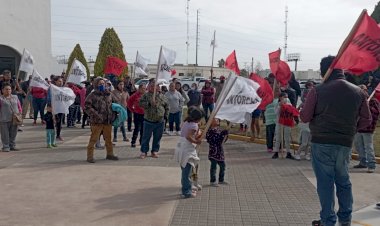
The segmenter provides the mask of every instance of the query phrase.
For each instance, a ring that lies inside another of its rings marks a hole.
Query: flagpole
[[[212,61],[211,68],[210,73],[211,71],[211,80],[213,80],[213,70],[214,56],[215,42],[216,29],[215,31],[214,29],[213,42],[212,57]]]
[[[136,71],[136,64],[138,56],[138,50],[137,50],[135,62],[134,67],[134,71],[132,79],[135,79]]]
[[[376,91],[376,88],[371,94],[367,100],[367,101],[371,101],[369,100],[375,95]]]
[[[16,74],[16,83],[18,83],[18,79],[20,74],[20,67],[22,62],[21,62],[24,56],[25,52],[25,48],[24,47],[23,52],[20,63],[19,62],[19,66]]]
[[[346,38],[344,42],[342,44],[332,64],[331,64],[323,78],[322,83],[326,81],[329,77],[334,69],[334,68],[336,64],[339,60],[342,55],[351,42],[361,23],[367,11],[366,9],[363,9],[360,15],[356,21],[349,34]]]
[[[159,55],[157,66],[157,71],[155,80],[154,85],[153,101],[155,102],[155,99],[157,90],[157,86],[156,86],[158,78],[160,63],[162,52],[162,47],[163,47],[161,44]]]

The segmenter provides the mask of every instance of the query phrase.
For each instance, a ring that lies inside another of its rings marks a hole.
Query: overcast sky
[[[288,53],[301,53],[301,60],[298,64],[298,70],[319,69],[320,58],[330,54],[335,55],[363,8],[371,14],[378,0],[264,0],[190,0],[189,5],[190,31],[189,64],[195,63],[196,31],[196,11],[200,8],[200,38],[198,58],[198,65],[210,66],[212,53],[210,45],[214,30],[216,30],[215,66],[218,59],[225,58],[235,49],[240,68],[250,65],[253,56],[255,64],[260,61],[264,68],[268,68],[268,53],[284,47],[285,17],[285,6],[288,5]],[[104,0],[100,1],[80,0],[52,0],[52,43],[53,55],[69,55],[76,43],[80,43],[86,57],[96,59],[100,39],[106,27],[114,27],[122,42],[127,61],[133,64],[137,50],[145,57],[151,59],[151,63],[156,63],[158,57],[160,44],[177,51],[177,63],[186,63],[186,0]],[[294,69],[294,62],[289,62],[290,67]]]

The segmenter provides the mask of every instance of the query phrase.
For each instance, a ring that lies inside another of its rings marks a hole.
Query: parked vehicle
[[[190,90],[191,85],[194,83],[199,84],[200,81],[202,80],[206,80],[206,78],[205,77],[201,77],[195,76],[197,77],[188,77],[180,79],[180,81],[182,85],[183,90],[186,91]]]
[[[142,84],[148,85],[149,83],[149,79],[142,79],[138,81],[135,84],[135,88],[138,89],[139,85]],[[167,89],[169,89],[169,82],[165,81],[167,80],[162,79],[158,79],[158,83],[161,89],[162,86],[166,86]]]

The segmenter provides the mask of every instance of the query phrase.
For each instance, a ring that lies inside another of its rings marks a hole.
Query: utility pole
[[[284,20],[285,25],[285,29],[284,42],[285,42],[284,45],[284,59],[286,62],[287,58],[287,46],[288,32],[288,28],[287,30],[288,24],[288,6],[285,6],[285,22]]]
[[[187,49],[187,54],[186,63],[188,67],[188,63],[189,47],[190,43],[189,42],[189,1],[191,0],[187,0],[187,6],[186,10],[187,20],[187,39],[186,43]]]
[[[199,40],[199,32],[200,34],[199,28],[200,24],[199,26],[199,11],[200,11],[198,8],[197,13],[197,18],[196,33],[196,66],[198,66],[198,56]]]
[[[251,72],[254,73],[254,59],[252,56],[251,67]]]
[[[213,71],[214,55],[214,51],[216,43],[215,40],[216,31],[214,30],[213,40],[212,40],[211,44],[213,48],[212,51],[212,58],[211,71],[210,69],[211,75],[211,81],[213,78]]]

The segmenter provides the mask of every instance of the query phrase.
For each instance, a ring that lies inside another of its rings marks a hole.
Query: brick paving
[[[271,154],[266,153],[264,146],[229,140],[225,145],[227,170],[226,168],[226,180],[230,184],[218,187],[209,187],[209,162],[207,158],[206,146],[202,145],[201,155],[200,181],[203,186],[203,190],[199,192],[197,197],[193,199],[178,199],[176,208],[169,224],[174,225],[293,225],[310,225],[312,220],[318,218],[319,204],[315,188],[302,173],[302,171],[311,171],[310,162],[304,161],[298,162],[285,159],[271,160]],[[36,167],[58,165],[64,167],[80,164],[85,164],[86,152],[85,146],[88,141],[89,130],[76,128],[72,129],[64,128],[63,135],[66,139],[63,145],[59,145],[58,149],[46,149],[44,144],[45,138],[44,129],[32,127],[27,125],[24,132],[18,135],[18,146],[24,151],[9,153],[0,153],[0,168],[17,167]],[[178,167],[173,160],[173,148],[175,144],[176,137],[164,137],[159,159],[148,158],[144,160],[139,159],[139,146],[135,149],[131,149],[128,143],[118,142],[115,151],[121,159],[117,162],[103,160],[105,156],[105,150],[94,152],[98,164],[114,165],[143,166]],[[180,178],[173,178],[173,180],[180,180]]]

